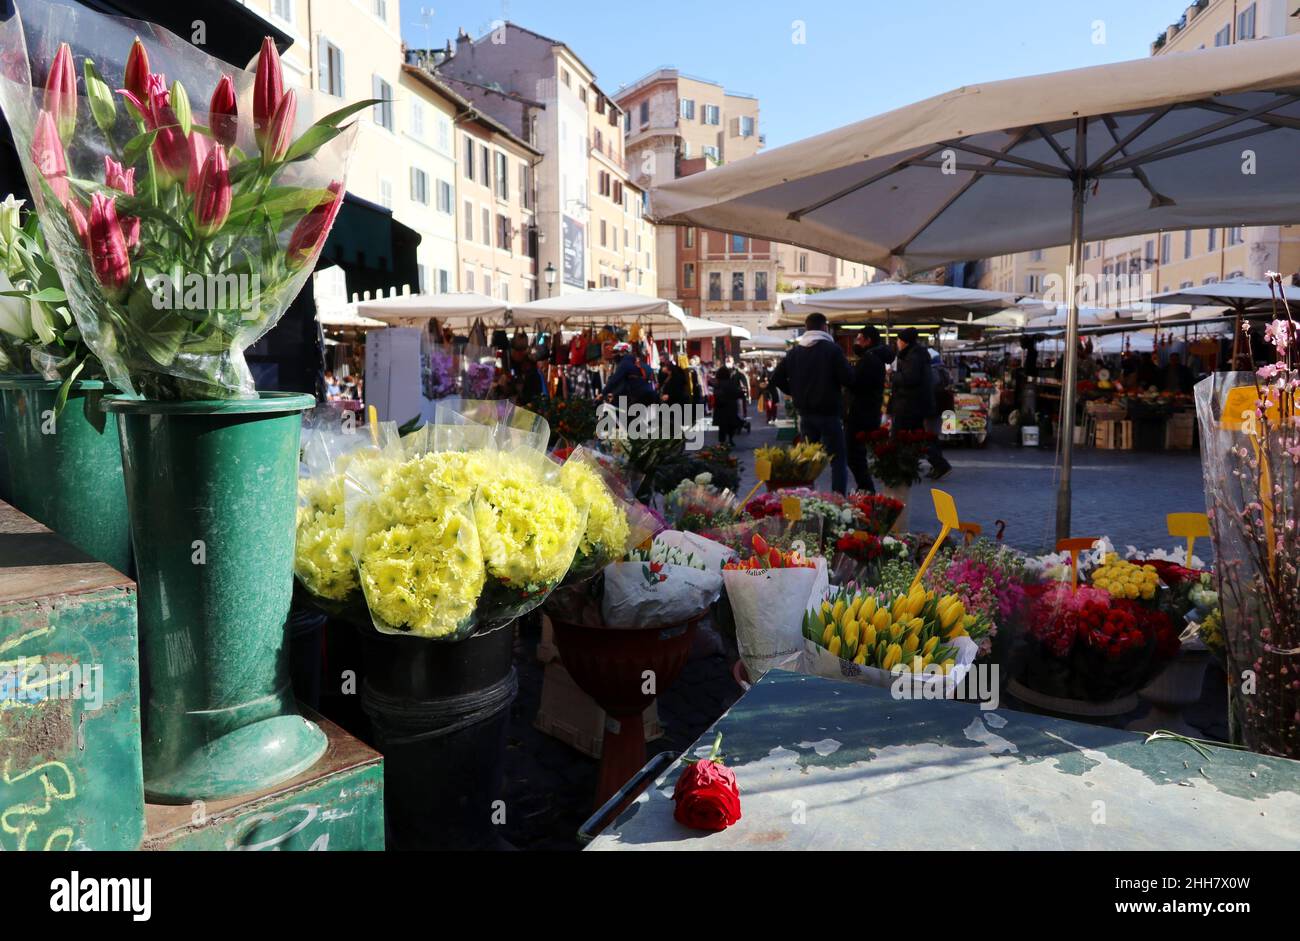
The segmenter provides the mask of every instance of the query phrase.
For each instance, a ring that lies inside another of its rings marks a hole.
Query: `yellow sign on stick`
[[[1173,536],[1187,539],[1187,551],[1185,561],[1186,567],[1191,568],[1195,542],[1197,538],[1210,536],[1209,517],[1204,513],[1174,513],[1168,515],[1167,520],[1168,532]]]
[[[1069,552],[1071,557],[1072,587],[1072,592],[1077,591],[1079,575],[1078,576],[1079,557],[1081,553],[1090,549],[1099,541],[1097,537],[1078,537],[1059,540],[1055,548],[1057,552]]]
[[[941,531],[920,568],[912,584],[913,588],[920,584],[924,575],[939,550],[952,530],[960,527],[960,520],[955,506],[955,502],[950,494],[936,489],[931,490],[937,518],[941,524]]]
[[[368,422],[370,435],[372,439],[372,443],[377,447],[379,446],[379,424],[376,406],[370,405],[367,410]]]
[[[782,498],[782,513],[785,520],[789,522],[796,522],[802,519],[802,503],[798,497],[788,496]]]
[[[755,462],[755,473],[757,480],[756,484],[740,503],[743,508],[752,499],[754,495],[763,484],[771,479],[771,464],[769,459],[756,457]]]

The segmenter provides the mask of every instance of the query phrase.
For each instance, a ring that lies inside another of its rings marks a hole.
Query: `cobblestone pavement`
[[[506,836],[517,848],[535,850],[578,850],[575,834],[591,811],[598,762],[533,727],[541,702],[543,668],[536,655],[541,628],[534,618],[521,626],[515,657],[520,677],[519,693],[512,710],[505,771]],[[1203,508],[1199,453],[1103,452],[1087,449],[1077,451],[1073,530],[1080,534],[1108,534],[1120,548],[1130,543],[1143,548],[1175,545],[1165,530],[1165,513]],[[1006,520],[1005,540],[1011,545],[1034,552],[1054,542],[1054,453],[999,445],[997,434],[989,447],[980,450],[956,448],[947,453],[955,469],[942,485],[955,498],[963,519],[981,523],[991,535],[998,519]],[[735,653],[724,653],[722,641],[710,630],[680,677],[658,700],[664,737],[647,745],[648,754],[684,750],[742,695],[730,672]],[[1208,671],[1202,701],[1185,713],[1186,720],[1208,737],[1226,736],[1222,677]],[[776,442],[777,431],[751,412],[753,432],[739,438],[737,449],[742,471],[741,494],[753,486],[753,448]],[[917,501],[912,528],[937,532],[938,526],[928,501]],[[1118,726],[1141,716],[1143,710],[1116,720]],[[829,490],[829,471],[818,485]]]

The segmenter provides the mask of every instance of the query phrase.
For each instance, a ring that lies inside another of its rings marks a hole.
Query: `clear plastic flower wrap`
[[[487,574],[475,517],[474,494],[486,463],[459,450],[424,450],[422,443],[435,437],[433,429],[427,427],[411,438],[385,443],[382,458],[355,468],[348,478],[345,509],[359,581],[374,627],[382,633],[414,636],[450,642],[468,637],[478,623],[477,610]]]
[[[568,576],[571,581],[592,577],[607,565],[621,559],[631,550],[643,544],[662,528],[659,522],[641,503],[627,497],[628,489],[611,468],[599,460],[594,453],[579,446],[572,451],[560,469],[559,483],[578,509],[587,515],[586,527]]]
[[[19,15],[0,25],[0,97],[48,244],[82,337],[118,388],[156,399],[248,398],[256,393],[243,351],[275,325],[308,278],[343,201],[346,167],[354,136],[344,122],[371,101],[339,108],[337,99],[302,88],[285,88],[275,45],[265,40],[254,73],[234,68],[167,31],[145,22],[106,16],[81,6],[19,0]]]
[[[359,599],[360,586],[346,514],[346,495],[349,475],[369,478],[376,473],[378,463],[394,467],[392,445],[399,440],[395,423],[383,423],[372,430],[357,424],[355,414],[331,408],[319,408],[304,416],[303,441],[295,551],[295,577],[317,606],[332,613],[345,610]]]
[[[551,430],[544,419],[507,401],[463,400],[440,401],[428,432],[434,446],[455,446],[475,468],[474,508],[487,574],[478,610],[480,621],[494,626],[522,616],[543,602],[567,575],[587,528],[587,512],[576,506],[560,484],[560,469],[545,453]]]

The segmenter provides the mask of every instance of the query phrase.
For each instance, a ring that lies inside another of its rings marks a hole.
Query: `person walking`
[[[629,404],[650,405],[656,403],[658,399],[655,389],[652,372],[629,343],[619,342],[614,345],[612,353],[615,364],[615,368],[602,393],[607,400],[617,404],[617,398],[626,398]]]
[[[801,432],[806,441],[821,443],[831,457],[832,489],[839,494],[846,494],[848,476],[845,431],[842,418],[843,402],[842,388],[850,384],[852,377],[847,359],[829,331],[826,317],[818,312],[807,316],[805,330],[794,349],[787,353],[775,370],[771,382],[774,387],[790,395],[798,412]]]
[[[936,411],[934,382],[928,349],[919,343],[919,333],[913,328],[905,328],[899,332],[897,340],[898,353],[891,398],[891,410],[894,431],[924,431],[927,419]],[[927,459],[931,465],[930,479],[939,481],[952,470],[951,464],[944,458],[936,440],[927,450]]]
[[[673,360],[665,359],[660,374],[660,398],[663,403],[673,405],[687,405],[690,400],[690,383],[685,370]]]
[[[887,366],[895,360],[895,352],[884,343],[875,325],[867,325],[855,338],[853,346],[857,358],[853,366],[846,429],[847,463],[859,490],[874,493],[875,487],[870,473],[868,436],[881,427]]]
[[[719,432],[720,443],[729,446],[734,444],[736,434],[743,425],[739,411],[743,396],[739,381],[733,372],[724,366],[718,369],[713,380],[714,406],[713,421]]]

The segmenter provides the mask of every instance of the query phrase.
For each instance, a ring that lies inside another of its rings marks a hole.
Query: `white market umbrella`
[[[324,327],[339,329],[346,329],[367,330],[387,327],[388,323],[362,316],[358,313],[354,304],[328,307],[318,308],[316,320]]]
[[[802,294],[786,298],[781,302],[780,310],[769,326],[802,326],[805,318],[812,313],[823,313],[831,323],[886,323],[900,316],[930,316],[941,319],[977,310],[990,310],[1009,306],[1015,302],[1017,295],[955,287],[947,285],[892,280],[872,283],[812,294]]]
[[[463,322],[467,324],[479,319],[489,322],[503,322],[509,308],[505,303],[482,294],[471,292],[438,294],[409,295],[360,301],[357,305],[359,314],[389,323],[437,319],[441,322]]]
[[[1140,312],[1130,309],[1077,308],[1078,327],[1092,327],[1118,323],[1133,320]],[[1044,329],[1064,329],[1068,327],[1069,315],[1068,307],[1061,306],[1045,311],[1039,306],[1036,316],[1034,308],[1025,308],[1030,317],[1025,326],[1025,330]]]
[[[758,331],[751,333],[750,337],[741,341],[742,349],[753,351],[783,351],[787,349],[793,339],[792,335],[787,337],[767,332]]]
[[[584,320],[601,323],[638,324],[651,328],[669,328],[686,329],[686,316],[680,307],[667,300],[615,290],[604,289],[563,294],[558,296],[514,306],[512,310],[515,323],[532,321],[565,322],[571,320]]]
[[[1189,305],[1193,308],[1190,314],[1191,320],[1222,319],[1226,310],[1233,319],[1233,342],[1232,367],[1236,369],[1239,357],[1244,356],[1241,323],[1244,318],[1273,313],[1275,297],[1279,300],[1278,311],[1282,310],[1280,299],[1284,297],[1294,316],[1300,315],[1300,287],[1283,284],[1281,298],[1276,287],[1271,287],[1268,281],[1240,278],[1234,278],[1185,288],[1156,295],[1151,298],[1151,303],[1157,305]]]
[[[676,327],[667,327],[655,332],[655,339],[683,339],[698,339],[724,337],[740,338],[743,342],[751,337],[749,329],[720,321],[709,320],[686,315],[685,331]]]
[[[1300,150],[1300,34],[1005,81],[976,84],[741,161],[666,183],[652,191],[652,218],[659,223],[687,224],[793,244],[890,270],[918,270],[957,260],[983,258],[1061,244],[1071,245],[1066,282],[1072,286],[1081,270],[1083,241],[1186,228],[1293,223],[1300,215],[1300,179],[1294,155]],[[1071,290],[1061,413],[1073,421],[1077,359],[1076,292]],[[1070,536],[1073,435],[1061,435],[1062,468],[1057,501],[1057,536]],[[1253,173],[1241,173],[1244,149],[1251,151]]]

